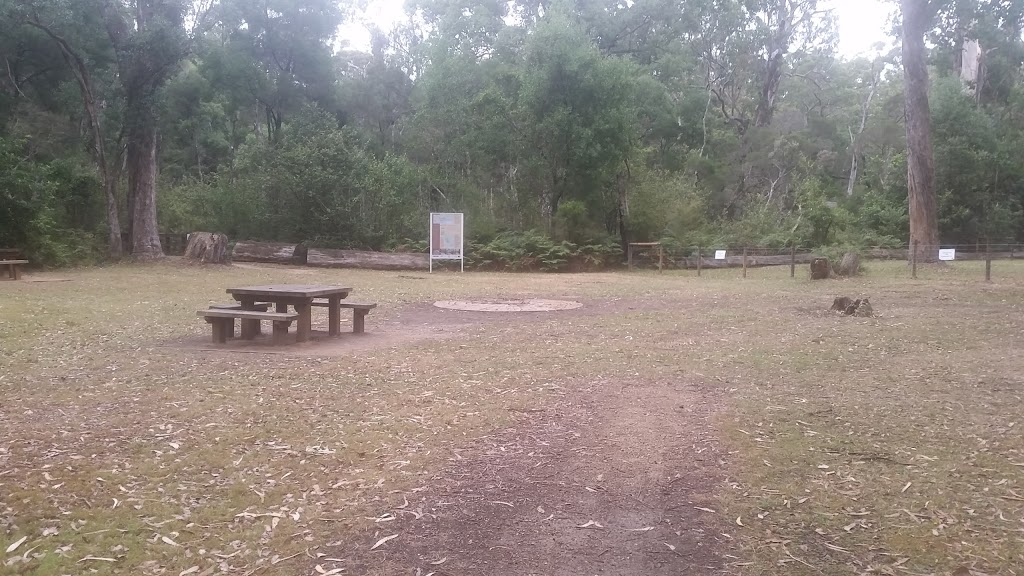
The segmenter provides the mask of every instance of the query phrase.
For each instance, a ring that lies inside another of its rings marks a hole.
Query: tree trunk
[[[129,135],[127,153],[129,187],[132,200],[132,228],[131,232],[132,254],[134,258],[147,260],[156,259],[163,257],[157,222],[156,189],[156,172],[157,132],[154,119],[146,118],[133,118],[133,126],[129,126]]]
[[[106,172],[102,177],[105,192],[106,214],[108,226],[108,253],[111,258],[116,259],[120,259],[124,253],[120,223],[117,195],[118,179]]]
[[[628,228],[629,208],[628,167],[628,162],[626,162],[625,169],[617,174],[616,180],[618,196],[617,215],[620,238],[620,242],[624,255],[628,250],[629,236],[630,236]]]
[[[858,132],[854,135],[850,129],[851,147],[851,166],[848,184],[847,195],[852,197],[859,172],[859,160],[862,149],[862,137],[870,111],[870,105],[877,91],[878,84],[880,80],[880,72],[875,71],[873,65],[872,74],[872,82],[870,90],[862,106],[862,111],[861,120]]]
[[[770,55],[766,63],[765,76],[762,82],[761,92],[755,115],[755,127],[767,127],[772,123],[775,107],[775,100],[781,80],[784,52],[777,48],[774,53]],[[788,44],[788,37],[785,42]]]
[[[934,165],[932,147],[930,139],[930,111],[928,97],[928,76],[924,35],[931,23],[933,10],[928,0],[901,0],[903,20],[902,33],[902,53],[905,84],[904,88],[905,98],[910,229],[910,239],[917,247],[917,261],[936,262],[939,242],[937,218],[937,202],[934,184]]]

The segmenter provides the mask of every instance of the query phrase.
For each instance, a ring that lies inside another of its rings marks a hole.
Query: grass
[[[1024,331],[1024,265],[996,262],[993,285],[983,283],[983,262],[921,268],[916,282],[899,263],[871,263],[865,279],[816,283],[788,277],[788,269],[752,270],[744,281],[736,270],[694,273],[559,275],[447,274],[436,275],[246,267],[118,266],[42,274],[69,281],[0,284],[0,520],[0,551],[26,537],[13,552],[0,556],[0,570],[18,574],[253,574],[293,574],[357,566],[375,540],[392,535],[390,518],[420,515],[434,472],[476,440],[513,422],[522,408],[552,402],[582,379],[696,377],[723,402],[715,420],[727,479],[707,489],[734,545],[726,570],[739,574],[985,573],[1016,574],[1024,561],[1024,437],[1020,432],[1024,364],[1018,351]],[[206,334],[193,310],[226,300],[225,286],[270,282],[351,283],[358,298],[380,302],[369,323],[395,315],[405,305],[459,297],[535,296],[583,298],[591,311],[623,301],[636,309],[607,315],[592,313],[534,321],[472,324],[451,338],[413,342],[332,358],[288,358],[272,355],[200,353],[166,345],[182,337]],[[876,318],[837,318],[825,313],[833,295],[871,296]]]

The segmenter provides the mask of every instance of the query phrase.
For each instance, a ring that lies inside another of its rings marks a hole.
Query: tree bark
[[[937,217],[937,202],[934,184],[934,166],[932,146],[930,138],[930,111],[928,97],[928,76],[924,35],[931,23],[934,8],[928,0],[901,0],[903,21],[902,30],[902,53],[905,84],[904,88],[906,121],[909,209],[910,223],[910,240],[916,247],[918,261],[932,262],[937,260],[939,240]]]
[[[131,216],[132,222],[132,257],[139,259],[157,259],[163,257],[157,222],[156,189],[156,174],[157,131],[154,119],[137,119],[139,123],[130,127],[127,152],[128,180],[133,199]]]

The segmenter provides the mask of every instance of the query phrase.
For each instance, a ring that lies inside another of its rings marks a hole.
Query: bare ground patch
[[[565,575],[592,574],[621,575],[718,574],[730,544],[720,533],[720,520],[712,511],[714,490],[722,479],[717,442],[708,422],[717,393],[703,383],[680,379],[653,383],[600,380],[573,384],[556,405],[518,407],[525,415],[516,426],[480,440],[473,447],[458,452],[446,467],[431,478],[424,498],[396,511],[401,521],[379,533],[398,533],[391,550],[367,554],[356,571],[376,569],[385,574]]]

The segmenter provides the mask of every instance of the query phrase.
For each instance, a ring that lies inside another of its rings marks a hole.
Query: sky
[[[848,57],[875,53],[873,45],[879,42],[889,43],[887,18],[893,6],[885,0],[823,0],[825,6],[834,9],[839,27],[839,41],[838,50],[841,55]],[[340,35],[352,48],[368,50],[370,38],[367,25],[375,24],[384,30],[388,30],[395,24],[404,19],[403,0],[368,0],[366,9],[341,28]]]

